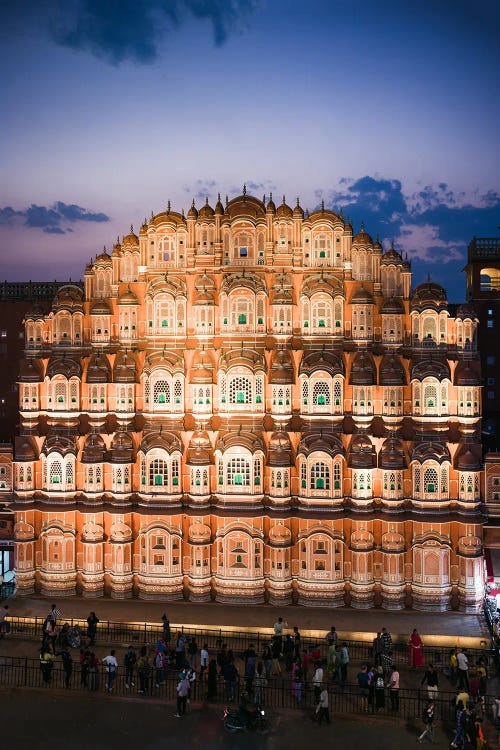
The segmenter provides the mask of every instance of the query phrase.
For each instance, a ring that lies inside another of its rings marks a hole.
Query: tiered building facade
[[[58,291],[49,315],[35,308],[25,318],[26,347],[19,378],[21,436],[17,437],[11,475],[3,478],[13,490],[18,593],[38,591],[53,597],[68,595],[156,598],[332,606],[477,610],[483,595],[483,522],[481,499],[481,377],[476,342],[478,320],[468,304],[451,314],[443,287],[430,282],[411,288],[411,267],[394,248],[385,250],[363,230],[355,235],[347,219],[323,208],[312,213],[252,197],[245,192],[232,200],[180,214],[168,208],[98,257],[85,268],[84,291],[69,284]]]

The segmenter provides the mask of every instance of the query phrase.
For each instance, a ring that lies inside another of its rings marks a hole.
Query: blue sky
[[[174,208],[188,208],[194,195],[200,204],[207,194],[213,205],[218,193],[238,194],[244,181],[259,196],[270,191],[311,209],[323,199],[328,207],[343,208],[358,229],[362,219],[368,232],[408,253],[418,282],[428,275],[447,286],[452,301],[464,296],[463,267],[467,242],[473,235],[496,236],[500,222],[499,130],[500,6],[496,2],[373,0],[203,0],[43,0],[26,0],[0,8],[0,65],[4,74],[0,136],[0,277],[12,280],[80,277],[89,258],[171,200]]]

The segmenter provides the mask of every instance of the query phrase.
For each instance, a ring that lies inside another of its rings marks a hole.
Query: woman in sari
[[[409,639],[408,648],[408,662],[411,667],[420,667],[424,665],[423,650],[423,643],[416,629],[414,629]]]

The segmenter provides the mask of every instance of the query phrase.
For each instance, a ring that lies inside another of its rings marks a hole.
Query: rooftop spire
[[[167,214],[169,214],[171,209],[171,205],[170,198],[167,203]]]
[[[322,199],[321,204],[321,211],[324,212],[325,208],[324,199]]]
[[[243,188],[243,196],[245,197],[247,193],[246,183],[245,185],[244,183]]]

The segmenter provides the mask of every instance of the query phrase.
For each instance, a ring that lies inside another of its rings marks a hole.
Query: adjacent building
[[[313,213],[244,194],[182,215],[167,207],[86,266],[83,289],[69,283],[58,290],[49,312],[36,307],[24,314],[25,348],[18,381],[20,425],[12,466],[11,508],[15,513],[16,572],[19,594],[37,591],[52,597],[72,595],[204,600],[235,602],[340,606],[476,611],[483,598],[483,526],[486,520],[481,447],[481,380],[477,315],[468,303],[450,310],[444,289],[431,281],[412,288],[410,264],[393,247],[385,249],[363,229],[355,235],[349,221],[323,207]],[[490,483],[500,482],[500,470],[492,463]]]

